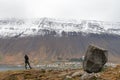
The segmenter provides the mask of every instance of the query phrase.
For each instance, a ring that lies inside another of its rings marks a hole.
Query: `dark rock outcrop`
[[[101,48],[91,45],[88,47],[88,49],[85,55],[85,58],[83,62],[83,67],[85,71],[89,73],[94,73],[92,72],[96,73],[101,71],[104,65],[108,60],[108,52],[105,50]]]

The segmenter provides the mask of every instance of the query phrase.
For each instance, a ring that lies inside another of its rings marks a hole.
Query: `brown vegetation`
[[[80,80],[80,78],[84,72],[82,69],[76,69],[72,70],[74,69],[62,70],[37,70],[34,69],[30,70],[26,70],[10,71],[0,72],[0,80]],[[119,66],[113,67],[109,67],[103,70],[102,72],[96,74],[100,76],[95,76],[90,79],[86,79],[89,80],[120,80],[120,64]],[[80,73],[79,74],[78,76],[78,71],[79,72],[82,72]],[[73,77],[71,76],[74,75]]]

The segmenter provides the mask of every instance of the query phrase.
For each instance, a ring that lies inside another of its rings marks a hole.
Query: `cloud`
[[[24,6],[24,2],[22,2],[18,0],[0,0],[0,16],[1,18],[5,18],[18,17],[25,17],[26,15],[26,7]]]
[[[20,17],[18,16],[31,18],[36,17],[36,18],[40,17],[44,17],[59,18],[65,18],[70,19],[68,18],[79,19],[97,20],[108,21],[120,21],[120,5],[120,0],[4,0],[2,1],[0,0],[0,17],[7,16],[5,17],[13,16]],[[2,8],[1,6],[2,4]]]

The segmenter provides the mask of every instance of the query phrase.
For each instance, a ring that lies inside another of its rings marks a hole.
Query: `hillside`
[[[74,69],[60,70],[38,70],[32,69],[34,70],[24,70],[14,71],[10,71],[0,72],[0,80],[82,80],[81,77],[83,74],[87,74],[81,69],[77,69],[73,70]],[[92,74],[90,77],[86,77],[86,79],[84,80],[119,80],[120,78],[120,66],[115,66],[117,67],[108,67],[101,72],[96,74]]]

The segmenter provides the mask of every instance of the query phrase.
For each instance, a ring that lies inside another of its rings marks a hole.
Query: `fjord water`
[[[25,68],[22,66],[17,66],[5,65],[0,65],[0,71],[4,71],[11,70],[23,70]]]

